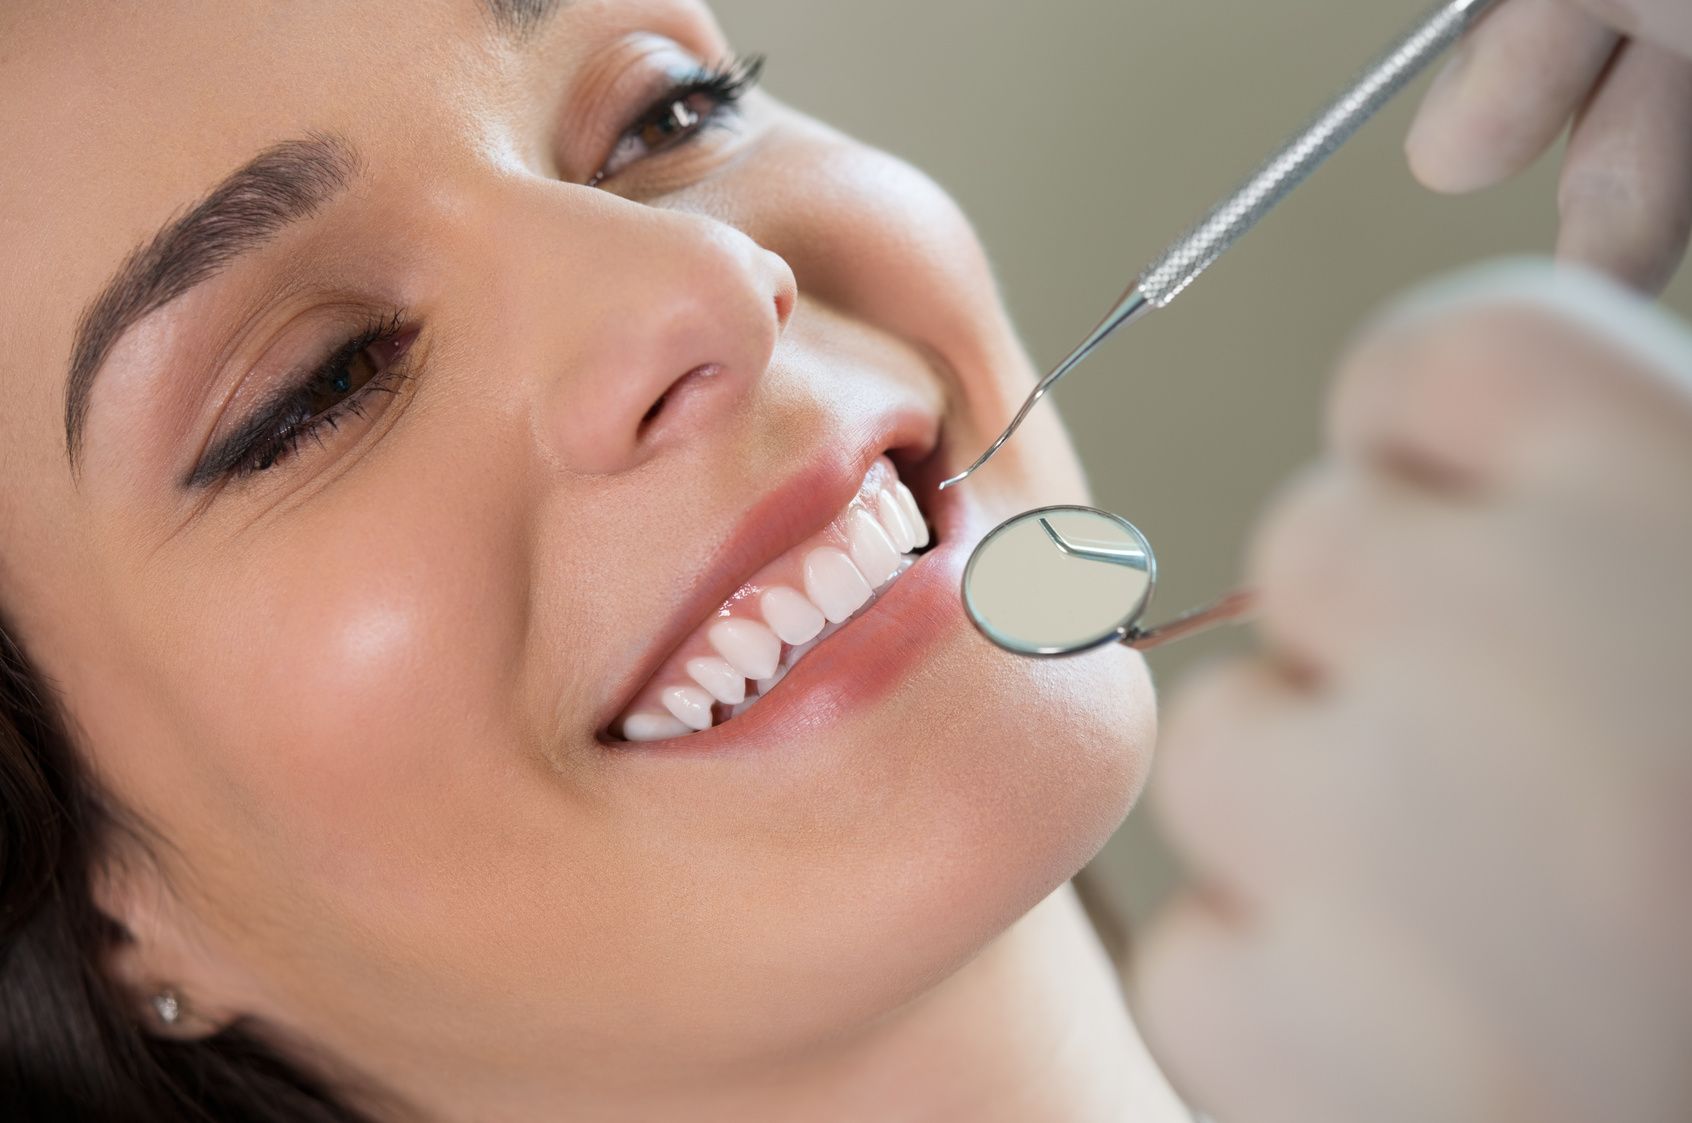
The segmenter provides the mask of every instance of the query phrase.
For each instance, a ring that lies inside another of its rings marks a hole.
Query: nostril
[[[669,385],[645,412],[637,426],[637,436],[644,438],[667,409],[674,416],[677,410],[686,411],[688,401],[700,385],[719,373],[722,368],[716,363],[707,363],[694,368]]]
[[[646,429],[659,415],[663,409],[668,397],[668,393],[660,396],[644,414],[639,425],[642,430]]]

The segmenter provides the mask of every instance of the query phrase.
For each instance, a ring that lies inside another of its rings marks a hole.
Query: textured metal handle
[[[1142,273],[1137,288],[1153,308],[1163,308],[1346,141],[1446,49],[1457,41],[1493,0],[1454,0],[1435,9],[1424,21],[1367,67],[1346,91],[1253,174],[1245,183]]]
[[[1149,266],[1092,332],[1037,384],[1005,430],[971,466],[938,486],[943,490],[964,480],[989,461],[1008,440],[1045,394],[1119,328],[1167,305],[1225,251],[1446,49],[1453,44],[1495,0],[1452,0],[1441,5],[1361,73],[1348,90],[1255,172],[1242,186]]]

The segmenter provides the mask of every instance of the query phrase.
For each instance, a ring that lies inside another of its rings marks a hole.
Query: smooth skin
[[[676,74],[730,53],[705,9],[687,0],[578,0],[524,31],[499,26],[477,1],[122,4],[41,0],[0,14],[0,331],[1,603],[13,634],[58,689],[81,755],[131,829],[105,848],[96,898],[130,935],[109,967],[145,1022],[159,988],[179,995],[185,1036],[244,1020],[382,1119],[1175,1121],[1186,1115],[1140,1047],[1105,959],[1065,884],[1127,813],[1147,770],[1156,721],[1144,663],[1123,649],[1056,665],[1012,658],[981,640],[954,604],[968,541],[1014,510],[1086,496],[1062,429],[1044,419],[939,519],[944,546],[905,577],[924,612],[889,632],[922,655],[890,674],[862,650],[801,720],[697,752],[619,748],[601,734],[653,663],[753,570],[837,514],[875,455],[890,450],[920,494],[985,443],[1031,383],[977,241],[951,202],[921,174],[754,93],[740,116],[586,185]],[[78,317],[123,260],[260,151],[314,137],[355,155],[348,189],[127,331],[95,380],[76,464],[66,456],[65,377]],[[392,316],[408,331],[402,382],[262,470],[194,486],[195,459],[269,393],[370,322]]]
[[[1438,289],[1369,327],[1344,359],[1329,401],[1324,455],[1266,514],[1249,557],[1249,580],[1261,591],[1264,656],[1201,674],[1171,704],[1154,804],[1198,886],[1155,927],[1135,967],[1142,1012],[1160,1057],[1197,1103],[1231,1123],[1447,1120],[1664,1123],[1692,1115],[1685,1056],[1692,1045],[1692,905],[1684,874],[1692,865],[1692,713],[1686,678],[1692,655],[1692,332],[1639,296],[1666,283],[1683,257],[1692,197],[1692,8],[1678,0],[1577,4],[1551,0],[1507,0],[1486,20],[1423,107],[1407,146],[1417,175],[1445,190],[1476,190],[1520,171],[1573,119],[1562,179],[1560,257],[1605,269],[1635,292],[1589,273],[1538,266],[1488,272]]]

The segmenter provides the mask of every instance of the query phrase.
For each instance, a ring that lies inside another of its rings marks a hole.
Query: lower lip
[[[846,625],[799,662],[770,694],[743,714],[707,730],[668,740],[607,745],[621,752],[667,755],[759,750],[790,742],[794,736],[838,723],[876,703],[961,628],[970,634],[958,594],[964,564],[980,532],[970,533],[982,520],[966,515],[965,505],[949,495],[934,516],[940,542],[883,593],[869,610]]]

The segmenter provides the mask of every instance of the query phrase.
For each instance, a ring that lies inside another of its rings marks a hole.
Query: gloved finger
[[[1574,0],[1593,15],[1631,37],[1654,43],[1687,58],[1692,58],[1692,6],[1681,0]]]
[[[1573,495],[1619,495],[1653,457],[1672,455],[1685,442],[1692,409],[1692,337],[1681,323],[1634,294],[1585,271],[1518,263],[1476,269],[1415,296],[1367,330],[1346,360],[1328,402],[1327,439],[1339,455],[1370,464],[1411,484],[1456,495],[1481,495],[1555,487]]]
[[[1353,856],[1333,850],[1331,839],[1358,804],[1355,770],[1346,758],[1347,741],[1322,723],[1333,716],[1320,699],[1286,676],[1268,659],[1239,661],[1201,671],[1182,686],[1159,741],[1158,772],[1149,791],[1149,806],[1174,852],[1222,906],[1246,919],[1277,894],[1310,883],[1355,880],[1346,867]]]
[[[1394,824],[1371,811],[1405,795],[1403,761],[1388,753],[1360,751],[1361,746],[1398,747],[1399,740],[1442,735],[1418,707],[1429,690],[1457,697],[1466,688],[1463,677],[1492,654],[1470,645],[1461,670],[1453,665],[1452,639],[1478,627],[1516,635],[1523,600],[1536,613],[1544,602],[1564,606],[1570,589],[1563,567],[1544,564],[1567,556],[1567,528],[1476,503],[1456,502],[1351,462],[1333,461],[1299,482],[1266,520],[1252,551],[1251,584],[1258,590],[1266,658],[1214,667],[1190,678],[1167,704],[1150,804],[1177,854],[1247,911],[1274,893],[1315,881],[1361,887],[1354,852],[1335,850],[1323,840],[1338,830],[1358,844]],[[1568,627],[1569,615],[1556,611],[1547,620]],[[1422,760],[1412,748],[1403,759]]]
[[[1279,992],[1292,981],[1274,955],[1262,947],[1264,936],[1253,926],[1244,926],[1200,895],[1189,894],[1162,910],[1145,940],[1137,945],[1131,983],[1136,1016],[1160,1065],[1194,1108],[1221,1119],[1269,1123],[1285,1119],[1311,1123],[1347,1118],[1345,1103],[1333,1100],[1336,1082],[1324,1073],[1313,1079],[1301,1062],[1301,1047],[1278,1021],[1284,1007]],[[1308,1001],[1299,1012],[1308,1019],[1314,1013]]]
[[[1534,774],[1542,795],[1567,779],[1588,780],[1585,757],[1563,766],[1533,747],[1553,742],[1566,709],[1520,685],[1525,678],[1592,702],[1596,685],[1569,652],[1581,648],[1593,563],[1567,522],[1531,509],[1402,508],[1366,501],[1330,503],[1332,521],[1365,542],[1341,563],[1342,579],[1326,586],[1331,603],[1321,604],[1322,573],[1288,575],[1314,612],[1280,621],[1276,655],[1288,636],[1331,662],[1335,670],[1314,687],[1284,676],[1272,658],[1210,670],[1182,687],[1168,707],[1149,803],[1173,849],[1196,874],[1243,914],[1251,915],[1278,897],[1322,887],[1368,900],[1388,854],[1447,871],[1465,868],[1462,845],[1507,819],[1513,777]]]
[[[1136,953],[1132,982],[1135,1007],[1156,1057],[1197,1106],[1221,1119],[1273,1123],[1350,1123],[1363,1119],[1392,1123],[1437,1119],[1459,1123],[1498,1118],[1550,1118],[1531,1086],[1517,1080],[1496,1033],[1439,961],[1398,928],[1351,906],[1345,894],[1281,900],[1275,914],[1242,922],[1212,907],[1201,894],[1188,896],[1161,914]]]
[[[1470,34],[1426,96],[1405,142],[1412,171],[1425,186],[1445,193],[1463,193],[1493,186],[1524,170],[1547,149],[1588,96],[1619,42],[1617,31],[1566,0],[1509,0],[1487,16]]]
[[[1389,321],[1367,332],[1344,359],[1329,399],[1326,427],[1329,445],[1339,456],[1367,464],[1410,485],[1451,497],[1476,496],[1505,490],[1522,476],[1526,435],[1547,407],[1543,362],[1557,359],[1554,343],[1544,338],[1540,317],[1522,308],[1478,303],[1428,316]]]
[[[1666,286],[1683,259],[1692,225],[1692,61],[1650,43],[1631,41],[1622,46],[1600,86],[1577,119],[1567,148],[1559,191],[1561,226],[1557,249],[1559,257],[1595,267],[1645,292],[1656,293]]]
[[[1304,477],[1275,502],[1252,539],[1247,568],[1247,584],[1257,591],[1257,629],[1265,650],[1290,667],[1314,695],[1346,689],[1356,668],[1384,644],[1403,644],[1408,634],[1445,615],[1450,606],[1450,539],[1468,534],[1466,500],[1455,500],[1353,462],[1333,458]]]

